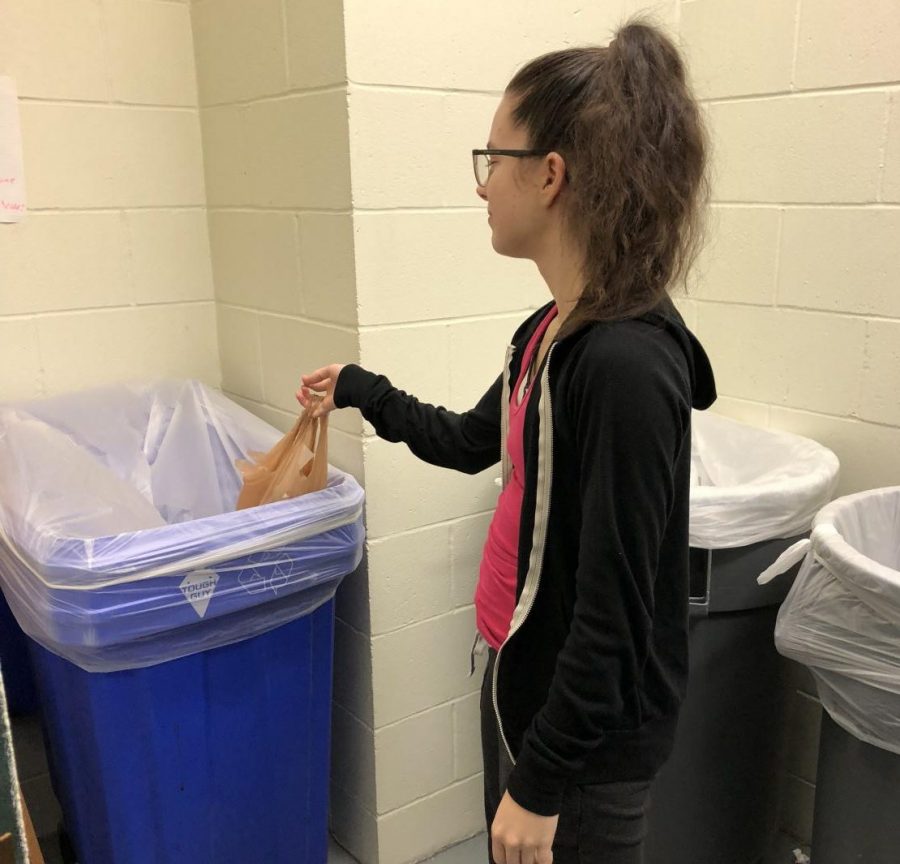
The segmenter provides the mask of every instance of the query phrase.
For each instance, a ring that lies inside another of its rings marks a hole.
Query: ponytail
[[[707,199],[706,135],[698,106],[688,86],[683,62],[672,41],[654,26],[634,20],[622,27],[608,46],[566,49],[536,58],[518,72],[506,89],[515,98],[514,121],[528,130],[531,148],[557,151],[566,161],[569,183],[566,218],[569,229],[585,253],[585,284],[578,304],[564,326],[568,332],[586,321],[617,320],[642,314],[663,302],[672,285],[683,282],[698,250],[702,235],[701,214]]]

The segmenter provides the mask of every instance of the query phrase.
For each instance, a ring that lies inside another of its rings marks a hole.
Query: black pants
[[[553,845],[554,864],[642,864],[645,818],[650,786],[650,782],[621,782],[593,785],[572,785],[565,790],[558,826]],[[492,698],[492,674],[497,652],[490,648],[481,695],[481,729],[484,766],[484,788],[485,812],[488,835],[488,861],[495,864],[491,855],[490,829],[513,765],[499,737]]]

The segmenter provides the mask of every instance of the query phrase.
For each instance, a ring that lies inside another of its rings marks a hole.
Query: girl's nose
[[[485,187],[476,184],[476,193],[482,200],[486,201],[487,199]]]

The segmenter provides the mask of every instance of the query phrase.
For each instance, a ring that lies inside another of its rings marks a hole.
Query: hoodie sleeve
[[[685,369],[674,359],[675,343],[659,329],[637,330],[610,329],[604,339],[590,346],[575,363],[568,392],[558,408],[567,412],[575,427],[575,440],[582,471],[580,489],[581,522],[574,612],[570,630],[560,652],[546,702],[527,730],[507,788],[515,801],[528,810],[545,815],[558,814],[565,783],[582,768],[589,753],[600,744],[605,730],[618,727],[626,701],[632,700],[648,656],[654,622],[654,592],[660,548],[675,495],[675,465],[682,446],[689,440],[690,386]]]
[[[356,407],[375,428],[378,436],[388,441],[405,443],[416,456],[431,464],[473,474],[481,471],[500,461],[502,377],[498,377],[473,409],[462,413],[451,412],[442,407],[423,403],[414,397],[394,387],[385,376],[377,375],[351,363],[342,369],[335,388],[334,399],[337,408]]]

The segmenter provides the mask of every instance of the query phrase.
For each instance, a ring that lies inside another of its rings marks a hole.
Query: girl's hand
[[[491,827],[491,843],[492,855],[497,864],[553,864],[552,844],[557,828],[559,816],[546,817],[535,814],[521,807],[505,791]]]
[[[333,397],[339,375],[345,364],[331,364],[301,377],[301,384],[296,393],[297,400],[305,408],[309,407],[310,391],[317,391],[324,395],[323,401],[313,416],[318,417],[324,416],[335,409]]]

